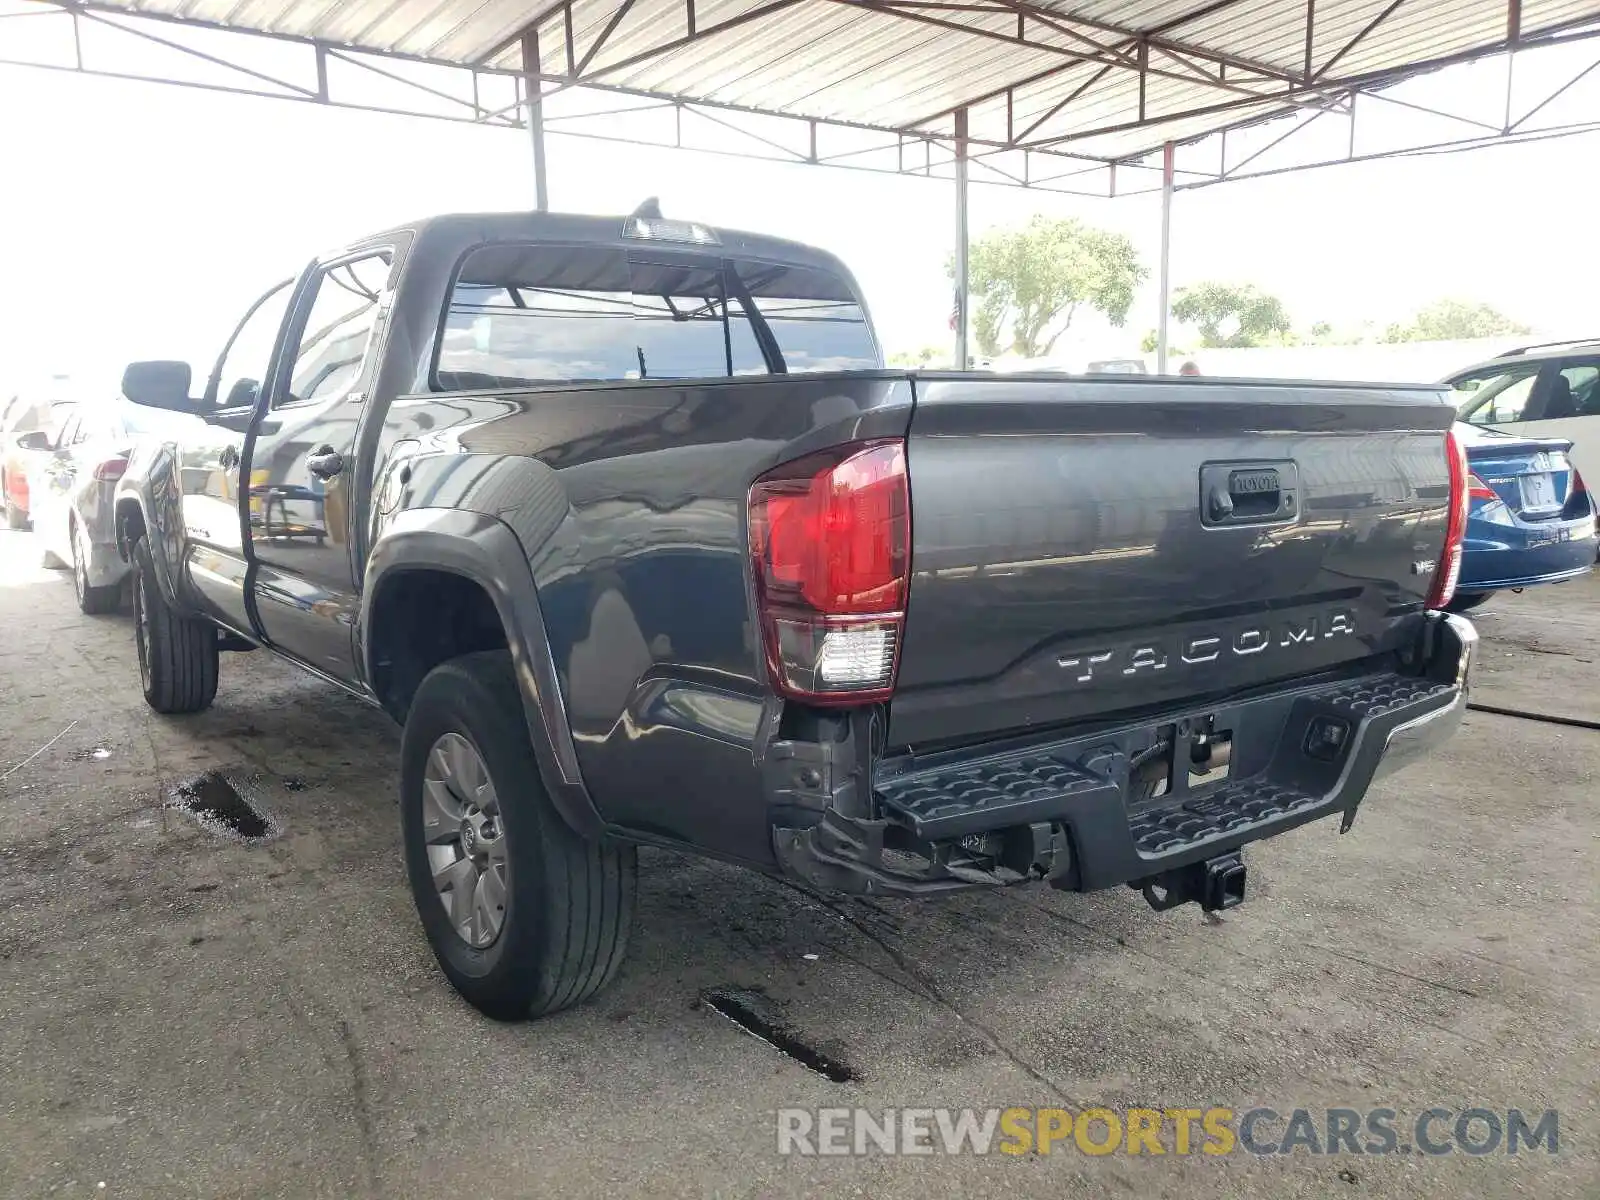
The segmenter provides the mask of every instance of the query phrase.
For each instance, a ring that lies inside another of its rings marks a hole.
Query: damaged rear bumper
[[[1127,883],[1147,889],[1215,875],[1242,846],[1337,813],[1348,831],[1372,782],[1430,753],[1455,732],[1465,712],[1476,631],[1460,616],[1431,613],[1409,671],[1394,669],[1285,689],[1086,734],[942,753],[888,765],[873,775],[869,801],[848,790],[811,820],[780,822],[773,830],[775,853],[783,871],[820,888],[852,893],[920,895],[1043,879],[1063,889],[1088,891]],[[1231,759],[1225,780],[1195,776],[1190,764],[1225,736]],[[1156,752],[1172,763],[1157,795],[1149,795],[1149,763]]]

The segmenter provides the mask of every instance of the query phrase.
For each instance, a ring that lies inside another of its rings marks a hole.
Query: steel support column
[[[1159,311],[1157,331],[1157,374],[1167,374],[1169,341],[1171,212],[1174,193],[1174,169],[1175,145],[1169,141],[1163,146],[1163,169],[1159,274]]]
[[[955,136],[956,243],[954,256],[955,270],[955,366],[958,371],[967,369],[969,357],[969,313],[968,258],[969,253],[968,194],[968,109],[962,108],[954,114]]]
[[[535,195],[537,212],[549,212],[545,132],[540,74],[541,66],[537,31],[531,30],[522,36],[521,48],[528,130],[530,137],[535,177]]]

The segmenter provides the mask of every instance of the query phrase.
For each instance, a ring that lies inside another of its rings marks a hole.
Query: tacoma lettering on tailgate
[[[1354,615],[1347,609],[1340,608],[1304,616],[1252,622],[1234,628],[1165,639],[1149,637],[1119,646],[1061,656],[1056,662],[1080,685],[1117,677],[1160,672],[1176,665],[1204,669],[1207,664],[1220,663],[1232,658],[1284,652],[1319,640],[1351,636],[1355,633]]]

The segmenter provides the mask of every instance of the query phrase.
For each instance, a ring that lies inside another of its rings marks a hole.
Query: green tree
[[[1156,354],[1159,348],[1159,331],[1151,328],[1140,341],[1140,353],[1145,354]],[[1179,342],[1175,342],[1169,337],[1168,355],[1173,358],[1188,357],[1189,351]]]
[[[1209,348],[1238,348],[1280,343],[1292,330],[1288,313],[1280,300],[1248,284],[1241,285],[1217,282],[1206,282],[1177,290],[1171,312],[1176,319],[1198,327],[1202,346]]]
[[[891,365],[913,368],[925,368],[948,361],[950,350],[927,346],[915,351],[897,351],[891,355],[889,361]]]
[[[1054,219],[1037,214],[1024,228],[992,232],[972,245],[969,261],[969,288],[973,302],[972,328],[979,353],[993,356],[1007,349],[1026,358],[1048,355],[1083,305],[1102,313],[1113,325],[1121,326],[1126,320],[1137,286],[1148,275],[1128,237],[1086,225],[1077,219]]]
[[[1529,327],[1514,321],[1486,303],[1447,298],[1438,301],[1422,309],[1410,324],[1398,323],[1389,326],[1380,340],[1386,343],[1425,341],[1462,340],[1507,335],[1524,335],[1530,332]]]

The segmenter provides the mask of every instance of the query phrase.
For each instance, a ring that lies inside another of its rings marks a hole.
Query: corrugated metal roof
[[[1026,148],[1118,161],[1135,159],[1160,145],[1338,98],[1343,93],[1461,58],[1539,42],[1600,18],[1600,0],[1038,0],[89,0],[93,8],[308,39],[348,48],[461,66],[520,71],[523,35],[537,34],[541,74],[552,79],[679,100],[917,134],[951,136],[956,109],[968,108],[970,137],[990,147]]]

